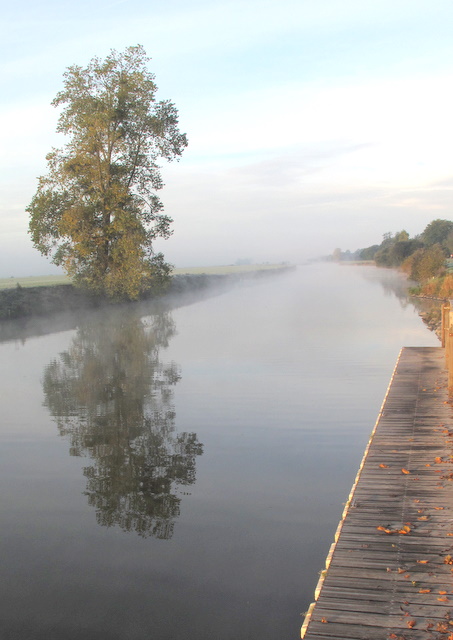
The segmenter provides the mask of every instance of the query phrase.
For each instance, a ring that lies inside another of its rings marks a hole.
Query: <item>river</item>
[[[295,640],[307,609],[400,350],[401,346],[439,346],[437,338],[425,327],[406,295],[406,280],[396,272],[377,268],[315,264],[282,274],[244,282],[194,299],[183,297],[151,304],[87,314],[77,320],[48,321],[0,343],[2,525],[1,638],[12,640]]]

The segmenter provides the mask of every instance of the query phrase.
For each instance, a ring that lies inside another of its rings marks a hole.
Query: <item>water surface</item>
[[[100,313],[46,327],[0,343],[0,371],[2,395],[1,459],[2,505],[2,580],[0,604],[2,639],[41,640],[143,640],[147,639],[290,640],[298,637],[303,614],[309,604],[401,346],[438,346],[438,339],[426,329],[406,296],[406,280],[390,270],[321,264],[302,267],[291,273],[241,283],[233,288],[193,301],[180,299]]]

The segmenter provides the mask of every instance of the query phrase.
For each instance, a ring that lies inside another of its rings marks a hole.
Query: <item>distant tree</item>
[[[422,282],[442,274],[444,270],[445,258],[445,253],[440,244],[436,244],[426,248],[420,248],[410,255],[403,264],[403,268],[414,281]]]
[[[362,260],[373,260],[377,251],[379,250],[380,245],[372,245],[372,246],[365,248],[360,251],[359,258]]]
[[[444,244],[446,248],[450,254],[453,254],[453,231],[451,231],[448,235]]]
[[[52,255],[54,263],[63,267],[75,283],[115,297],[136,298],[154,282],[166,280],[170,270],[162,254],[153,252],[153,240],[158,237],[168,238],[172,219],[162,213],[163,206],[156,194],[163,185],[157,161],[160,157],[170,161],[180,156],[187,145],[186,136],[178,130],[178,111],[170,101],[156,101],[156,87],[153,74],[146,69],[148,59],[142,46],[132,46],[120,54],[113,50],[104,60],[94,58],[86,68],[72,66],[64,73],[64,89],[58,93],[52,104],[62,109],[57,130],[71,137],[64,149],[54,149],[47,155],[48,174],[40,178],[37,191],[27,209],[30,215],[29,230],[35,247],[45,255]]]
[[[409,235],[407,231],[405,230],[400,230],[402,231],[396,233],[394,238],[395,242],[405,242],[409,240]]]
[[[421,236],[422,241],[427,245],[432,245],[437,244],[446,245],[448,239],[453,230],[453,222],[448,220],[436,219],[427,225]]]
[[[342,260],[342,252],[340,248],[335,248],[333,252],[332,257],[333,260],[338,262]]]

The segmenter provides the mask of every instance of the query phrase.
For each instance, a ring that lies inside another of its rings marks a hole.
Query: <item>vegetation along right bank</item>
[[[444,299],[453,297],[453,222],[445,219],[435,219],[427,225],[422,233],[411,238],[407,231],[403,230],[396,233],[384,233],[382,242],[352,253],[348,252],[344,254],[337,248],[331,258],[340,262],[346,258],[362,261],[374,261],[377,266],[397,268],[406,273],[409,279],[418,285],[410,289],[410,293],[414,295]]]

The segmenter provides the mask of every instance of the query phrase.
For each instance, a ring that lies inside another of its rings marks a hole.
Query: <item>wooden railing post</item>
[[[446,331],[450,324],[449,320],[450,310],[450,303],[442,305],[441,320],[441,342],[443,348],[446,344]]]
[[[450,396],[453,395],[453,327],[450,327],[447,332],[448,356],[447,364],[448,374],[448,392]]]

